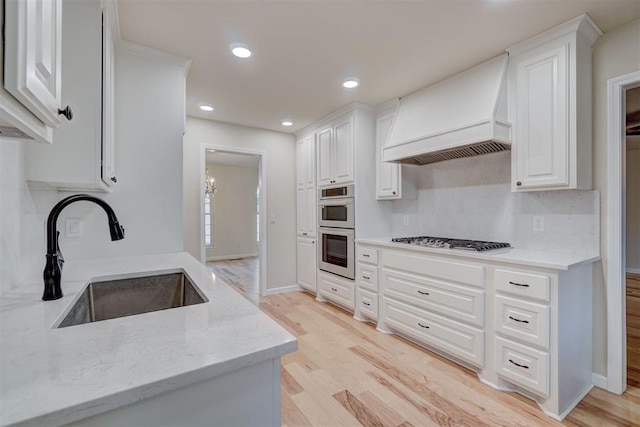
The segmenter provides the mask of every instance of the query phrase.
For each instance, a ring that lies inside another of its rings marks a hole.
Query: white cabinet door
[[[319,186],[331,184],[333,180],[332,161],[333,130],[333,128],[327,128],[318,133],[318,163],[317,161],[318,169],[318,184]]]
[[[297,142],[296,151],[296,178],[297,188],[300,189],[305,187],[307,176],[307,146],[304,139]]]
[[[568,159],[569,141],[569,43],[542,53],[531,55],[523,55],[515,60],[513,64],[516,82],[516,140],[514,146],[516,161],[516,189],[525,189],[534,187],[564,186],[569,185],[569,163]]]
[[[353,154],[354,150],[353,143],[353,126],[351,116],[348,120],[341,122],[334,127],[335,137],[333,145],[333,153],[332,157],[333,167],[333,183],[345,183],[354,181],[354,169]]]
[[[309,186],[297,190],[297,221],[298,229],[297,233],[299,236],[316,237],[316,214],[317,204],[315,186]]]
[[[110,0],[102,0],[103,8],[103,18],[102,27],[103,29],[102,40],[102,151],[101,179],[107,186],[111,186],[117,182],[115,166],[115,134],[114,124],[115,112],[114,101],[115,83],[114,79],[115,73],[115,54],[113,30],[115,25],[115,16],[114,3]]]
[[[5,0],[5,41],[4,82],[5,88],[29,110],[44,123],[51,127],[57,128],[60,123],[59,109],[61,105],[61,38],[62,0]]]
[[[315,134],[313,134],[304,139],[305,149],[306,174],[305,181],[304,180],[306,186],[315,186],[316,176],[315,178],[316,159]]]
[[[400,188],[399,189],[401,172],[400,165],[395,163],[383,162],[381,159],[381,151],[389,133],[394,116],[394,114],[387,114],[378,118],[376,122],[376,133],[377,187],[377,192],[376,194],[378,199],[396,199],[401,197]]]
[[[26,174],[29,181],[42,183],[66,190],[77,190],[106,191],[115,183],[113,119],[113,42],[107,21],[112,3],[106,1],[104,11],[101,0],[65,1],[62,8],[64,23],[62,37],[63,101],[76,107],[74,120],[53,130],[53,145],[26,145]]]
[[[298,238],[297,243],[297,281],[298,285],[312,292],[316,293],[316,275],[317,271],[316,244],[316,239]]]

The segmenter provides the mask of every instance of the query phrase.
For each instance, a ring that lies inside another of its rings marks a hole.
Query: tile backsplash
[[[393,201],[392,230],[394,236],[425,235],[508,242],[514,247],[526,249],[563,251],[599,251],[599,192],[572,190],[520,193],[511,193],[511,167],[510,151],[494,154],[448,161],[419,167],[419,194],[417,200]],[[534,231],[534,218],[544,222],[544,231]]]

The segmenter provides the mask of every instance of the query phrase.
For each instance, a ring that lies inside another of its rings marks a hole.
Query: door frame
[[[626,90],[640,86],[640,70],[608,80],[607,149],[607,222],[606,265],[607,325],[607,390],[621,395],[626,389],[627,376],[626,316],[626,247],[626,238],[625,234],[626,224],[626,133],[625,128]]]
[[[200,261],[206,266],[206,248],[204,234],[204,209],[205,197],[204,193],[206,168],[206,150],[212,149],[218,151],[230,153],[256,155],[259,157],[258,168],[258,185],[260,189],[259,236],[260,240],[259,247],[259,296],[265,296],[267,280],[267,223],[266,219],[267,205],[266,188],[267,190],[267,151],[227,146],[223,146],[212,144],[202,143],[200,149],[200,184],[201,188],[200,195],[200,231],[199,229],[201,251],[200,256]]]

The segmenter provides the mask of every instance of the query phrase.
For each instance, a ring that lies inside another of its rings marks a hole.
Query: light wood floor
[[[260,298],[260,308],[298,338],[299,350],[282,358],[282,422],[284,426],[430,426],[434,425],[455,426],[631,426],[640,424],[640,387],[630,387],[621,397],[595,387],[562,424],[546,416],[532,401],[517,394],[497,391],[481,383],[474,373],[398,337],[377,332],[373,325],[356,321],[351,314],[330,305],[316,302],[312,295],[300,291]]]
[[[628,273],[626,278],[627,316],[627,384],[630,386],[640,387],[640,274],[634,274]],[[637,423],[640,424],[640,419]]]
[[[259,296],[259,257],[249,257],[240,259],[213,261],[207,262],[207,267],[218,277],[231,286],[243,295],[250,301],[258,306]]]
[[[282,358],[282,424],[287,427],[310,426],[429,426],[434,425],[457,426],[627,426],[640,425],[640,388],[638,383],[631,384],[622,397],[595,387],[561,424],[550,419],[530,400],[516,394],[497,391],[481,383],[474,373],[396,336],[381,334],[372,325],[356,321],[350,314],[331,305],[316,302],[312,295],[300,291],[258,298],[258,258],[247,258],[242,260],[222,261],[207,264],[213,272],[253,302],[259,301],[259,307],[298,338],[299,350]],[[640,302],[640,281],[627,286],[635,289]]]

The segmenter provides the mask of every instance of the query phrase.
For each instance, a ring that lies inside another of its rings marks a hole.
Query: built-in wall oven
[[[320,227],[354,228],[355,224],[354,206],[353,185],[321,189],[319,196],[318,209],[318,222]]]
[[[318,251],[319,259],[319,269],[354,280],[355,278],[355,270],[354,255],[355,257],[354,242],[355,234],[353,229],[327,228],[321,227],[318,229],[320,246]]]
[[[328,272],[353,280],[355,279],[355,246],[354,241],[355,237],[354,190],[353,184],[343,186],[320,189],[318,207],[319,240],[318,259],[319,269]]]

